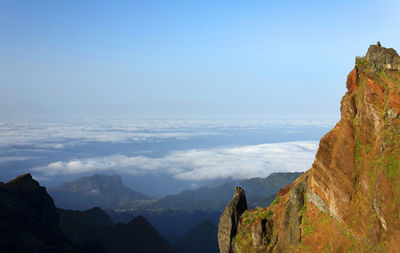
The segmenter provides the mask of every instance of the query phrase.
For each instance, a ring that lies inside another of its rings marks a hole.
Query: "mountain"
[[[172,246],[159,235],[158,233],[146,219],[141,216],[138,216],[126,224],[119,223],[112,227],[99,227],[95,234],[97,236],[103,241],[107,251],[111,253],[140,252],[152,252],[156,253],[161,252],[172,252],[173,250]]]
[[[122,185],[120,177],[116,176],[105,176],[97,175],[90,177],[82,178],[75,181],[61,184],[59,187],[51,189],[50,192],[55,199],[57,206],[67,209],[79,209],[90,208],[94,206],[98,206],[105,209],[107,213],[115,223],[127,223],[137,216],[141,215],[147,219],[163,237],[173,244],[178,243],[189,231],[197,226],[204,221],[208,220],[217,225],[219,217],[224,207],[229,201],[231,197],[231,189],[238,185],[245,189],[249,196],[249,207],[266,206],[270,204],[278,190],[290,183],[303,173],[273,173],[265,178],[256,178],[226,183],[210,187],[204,187],[193,190],[187,190],[175,195],[170,195],[157,200],[124,201],[122,205],[121,199],[126,199],[118,192],[123,192],[120,188],[125,189],[129,193],[130,189]],[[93,188],[100,194],[91,194]],[[60,208],[59,212],[63,212]]]
[[[115,222],[119,222],[126,223],[136,216],[141,215],[147,219],[157,230],[162,236],[172,243],[176,243],[192,229],[204,221],[208,220],[212,222],[216,225],[224,207],[230,200],[233,187],[240,185],[249,193],[250,197],[249,206],[252,207],[270,205],[279,189],[289,184],[302,173],[274,173],[266,178],[256,178],[227,183],[213,187],[204,187],[193,190],[187,190],[175,195],[170,195],[146,205],[142,205],[138,208],[133,205],[131,209],[127,209],[123,212],[106,209],[106,211]]]
[[[147,210],[165,209],[191,211],[200,210],[209,210],[221,212],[231,197],[231,189],[236,186],[240,186],[246,190],[250,207],[267,206],[273,200],[274,196],[279,189],[289,184],[302,173],[295,172],[293,173],[273,173],[265,178],[254,178],[226,183],[212,187],[202,187],[198,189],[181,191],[181,193],[174,195],[170,195],[156,200],[142,194],[134,191],[123,185],[120,176],[114,175],[115,176],[96,175],[88,177],[84,177],[71,182],[67,182],[53,188],[49,189],[49,193],[54,199],[57,207],[66,209],[83,210],[97,206],[106,209],[124,209],[132,211],[137,210],[141,213]]]
[[[140,215],[136,217],[126,224],[117,223],[115,226],[111,219],[102,209],[96,207],[84,211],[58,210],[60,217],[62,230],[75,244],[86,250],[85,252],[101,252],[108,253],[131,252],[172,252],[173,248],[168,242],[164,240],[148,221]]]
[[[87,210],[81,211],[71,210],[57,209],[60,219],[60,224],[64,231],[69,227],[82,225],[89,226],[111,226],[114,224],[112,220],[105,211],[98,207],[94,207]],[[73,230],[73,228],[70,229]]]
[[[168,242],[164,240],[146,219],[140,216],[136,217],[126,224],[118,224],[114,225],[110,217],[101,209],[96,207],[83,211],[56,209],[53,200],[47,193],[45,188],[40,186],[38,182],[33,179],[29,173],[20,176],[9,182],[0,184],[0,252],[8,252],[37,253],[41,252],[98,253],[141,252],[172,252],[173,248]]]
[[[106,252],[105,246],[102,241],[98,238],[93,236],[94,231],[96,231],[98,227],[109,227],[113,226],[113,222],[109,216],[101,209],[97,207],[96,207],[83,211],[75,211],[71,210],[57,209],[60,219],[60,226],[65,235],[67,235],[75,245],[79,245],[86,252]]]
[[[56,187],[49,189],[49,194],[53,197],[57,207],[69,209],[82,210],[97,206],[104,208],[118,208],[131,207],[134,205],[139,205],[143,202],[151,198],[139,192],[134,191],[123,185],[121,177],[117,175],[112,176],[100,175],[92,175],[94,176],[80,178],[74,181],[64,183]]]
[[[163,238],[167,239],[170,243],[175,244],[192,229],[201,223],[207,220],[217,224],[221,213],[213,210],[192,210],[188,211],[184,210],[158,209],[150,209],[148,210],[138,210],[127,212],[116,212],[113,210],[106,210],[107,214],[116,222],[126,223],[135,217],[140,215],[147,219],[155,228]]]
[[[325,252],[400,252],[400,159],[400,57],[394,49],[386,49],[379,44],[370,46],[365,57],[357,57],[355,66],[347,78],[347,91],[341,102],[341,118],[334,128],[321,139],[318,151],[312,168],[295,180],[291,185],[280,190],[275,200],[269,207],[252,210],[246,210],[237,218],[237,227],[231,226],[227,220],[221,218],[219,226],[219,244],[221,252]],[[230,205],[225,209],[224,214],[232,213],[235,209]]]
[[[175,195],[170,195],[160,199],[154,203],[154,206],[166,209],[191,210],[213,210],[222,211],[231,198],[232,190],[236,185],[244,188],[248,196],[249,207],[265,206],[269,205],[273,200],[275,195],[279,189],[291,183],[295,179],[303,173],[293,172],[295,173],[273,173],[265,178],[256,178],[227,183],[214,187],[204,187],[193,190],[187,190]]]
[[[194,253],[218,253],[217,228],[212,221],[206,220],[201,223],[192,229],[179,241],[178,246],[176,252],[179,253],[185,253],[189,252]]]
[[[0,252],[78,252],[76,247],[70,241],[62,232],[59,223],[59,218],[52,199],[47,193],[44,187],[42,187],[32,178],[30,174],[26,174],[20,176],[9,182],[4,184],[0,184]]]

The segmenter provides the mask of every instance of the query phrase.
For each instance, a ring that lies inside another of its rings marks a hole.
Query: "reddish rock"
[[[249,243],[235,244],[238,252],[259,251],[261,246],[263,252],[348,252],[398,252],[400,248],[400,133],[397,117],[400,111],[400,73],[394,70],[395,63],[399,57],[393,49],[386,49],[379,46],[371,46],[367,58],[358,58],[355,67],[347,77],[347,92],[343,97],[341,103],[341,118],[334,128],[322,138],[312,168],[290,185],[280,190],[276,197],[278,201],[266,209],[273,214],[268,222],[272,223],[272,237],[266,245],[264,240],[256,237]],[[237,234],[239,238],[245,238],[246,231],[238,230]],[[244,224],[242,219],[239,227],[249,227],[253,224]],[[254,221],[255,228],[259,221]]]
[[[291,185],[288,185],[280,189],[279,190],[276,196],[277,196],[277,198],[282,196],[289,192],[291,187]]]
[[[352,69],[354,70],[348,75],[346,85],[347,89],[349,92],[353,92],[357,91],[357,69]]]

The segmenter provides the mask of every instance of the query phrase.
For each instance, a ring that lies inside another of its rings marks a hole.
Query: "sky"
[[[265,118],[338,117],[340,100],[345,92],[346,75],[353,69],[355,56],[364,55],[369,45],[380,39],[383,46],[400,48],[400,35],[395,29],[400,26],[400,2],[393,0],[373,1],[365,0],[343,1],[227,1],[163,1],[157,0],[135,1],[86,1],[78,0],[62,1],[0,0],[0,119],[119,118],[145,119],[150,118],[168,119],[173,118]]]

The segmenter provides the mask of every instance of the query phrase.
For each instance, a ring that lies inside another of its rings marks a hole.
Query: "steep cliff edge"
[[[62,232],[60,228],[58,215],[52,199],[47,193],[44,187],[42,187],[34,180],[30,174],[24,174],[7,183],[0,184],[0,252],[80,252]]]
[[[228,253],[233,252],[233,238],[235,237],[238,230],[238,223],[242,214],[247,210],[247,203],[245,195],[243,189],[239,187],[235,187],[234,195],[232,199],[228,204],[221,216],[218,228],[218,238],[219,248],[221,253]]]
[[[400,58],[395,50],[382,47],[378,44],[369,47],[366,57],[356,57],[356,65],[347,78],[347,91],[341,102],[341,119],[331,131],[322,138],[312,168],[297,179],[291,185],[280,190],[275,200],[268,208],[245,211],[241,216],[233,241],[233,252],[344,252],[348,251],[365,252],[400,252],[400,123],[399,119],[400,109]]]

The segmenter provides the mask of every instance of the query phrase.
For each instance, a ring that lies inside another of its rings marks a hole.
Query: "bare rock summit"
[[[218,230],[218,242],[221,253],[228,253],[233,252],[233,239],[236,235],[238,223],[242,214],[247,210],[247,205],[245,193],[243,189],[239,187],[235,187],[235,191],[234,195],[232,199],[226,207],[222,215],[221,214]]]

